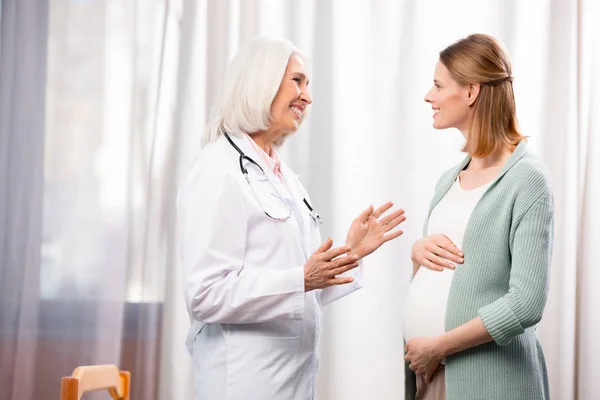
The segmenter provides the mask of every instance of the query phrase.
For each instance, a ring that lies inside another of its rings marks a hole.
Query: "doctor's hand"
[[[358,256],[354,254],[342,256],[343,254],[347,253],[352,249],[348,246],[344,246],[332,249],[333,242],[330,237],[315,251],[307,261],[304,267],[305,292],[317,289],[322,289],[331,286],[345,284],[353,282],[353,278],[349,277],[340,278],[336,278],[336,276],[359,266]]]
[[[420,265],[432,270],[441,271],[445,268],[454,269],[455,267],[454,263],[462,264],[464,261],[463,254],[447,236],[438,234],[424,237],[416,241],[413,245],[411,253],[411,259],[413,262],[413,273],[416,273]]]
[[[372,205],[360,214],[352,223],[347,234],[346,240],[346,244],[352,247],[352,252],[362,258],[372,253],[387,241],[397,238],[403,234],[402,230],[392,230],[406,219],[404,214],[404,210],[400,209],[383,216],[394,204],[391,202],[387,202],[374,210]]]

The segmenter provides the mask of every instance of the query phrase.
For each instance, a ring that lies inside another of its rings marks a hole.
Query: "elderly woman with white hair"
[[[320,220],[305,189],[291,169],[279,160],[276,150],[285,137],[298,129],[312,101],[304,57],[289,41],[276,39],[260,39],[249,44],[240,51],[229,67],[221,97],[215,105],[213,118],[207,128],[202,148],[187,174],[178,195],[178,208],[186,306],[192,321],[187,343],[194,361],[195,399],[224,400],[306,400],[315,398],[322,307],[360,288],[363,265],[361,260],[386,242],[400,236],[403,232],[395,228],[405,219],[403,210],[391,211],[392,203],[388,202],[376,209],[371,205],[353,221],[348,231],[345,244],[334,248],[331,238],[321,243],[319,228]]]

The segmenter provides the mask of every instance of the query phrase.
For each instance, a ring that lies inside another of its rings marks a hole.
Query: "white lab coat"
[[[303,202],[304,197],[312,205],[306,191],[290,169],[282,163],[282,172],[289,192],[256,152],[246,136],[229,135],[243,152],[261,165],[266,174],[267,181],[258,174],[250,173],[254,188],[260,188],[261,195],[282,197],[292,211],[292,217],[284,221],[274,221],[264,214],[239,167],[239,154],[223,136],[204,147],[196,158],[181,187],[178,197],[179,231],[186,305],[192,322],[187,341],[194,362],[195,400],[310,400],[316,397],[316,373],[319,361],[318,350],[321,333],[321,307],[361,288],[362,265],[346,274],[355,277],[354,283],[308,292],[304,292],[304,263],[322,242],[318,225]]]

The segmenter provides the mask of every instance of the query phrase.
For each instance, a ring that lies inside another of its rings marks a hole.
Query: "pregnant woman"
[[[457,128],[466,140],[463,150],[468,155],[461,163],[443,174],[437,184],[424,228],[424,237],[414,243],[412,254],[414,276],[408,296],[404,323],[407,399],[447,400],[549,400],[548,381],[543,353],[534,329],[542,317],[546,301],[553,235],[553,199],[547,168],[530,151],[517,125],[510,59],[505,49],[495,38],[475,33],[453,44],[441,52],[434,74],[434,85],[424,98],[434,111],[434,129]]]

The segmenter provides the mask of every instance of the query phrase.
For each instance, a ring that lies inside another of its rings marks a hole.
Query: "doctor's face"
[[[304,61],[298,55],[292,55],[290,58],[280,86],[271,106],[271,129],[278,131],[281,134],[287,134],[295,132],[299,127],[303,119],[308,106],[313,102],[308,88],[309,81],[305,69]]]
[[[433,112],[433,127],[437,129],[444,129],[453,127],[465,132],[469,125],[472,117],[472,110],[469,106],[469,87],[461,85],[453,79],[448,69],[443,63],[438,61],[435,69],[434,78],[434,85],[425,96],[424,100],[431,105]]]

